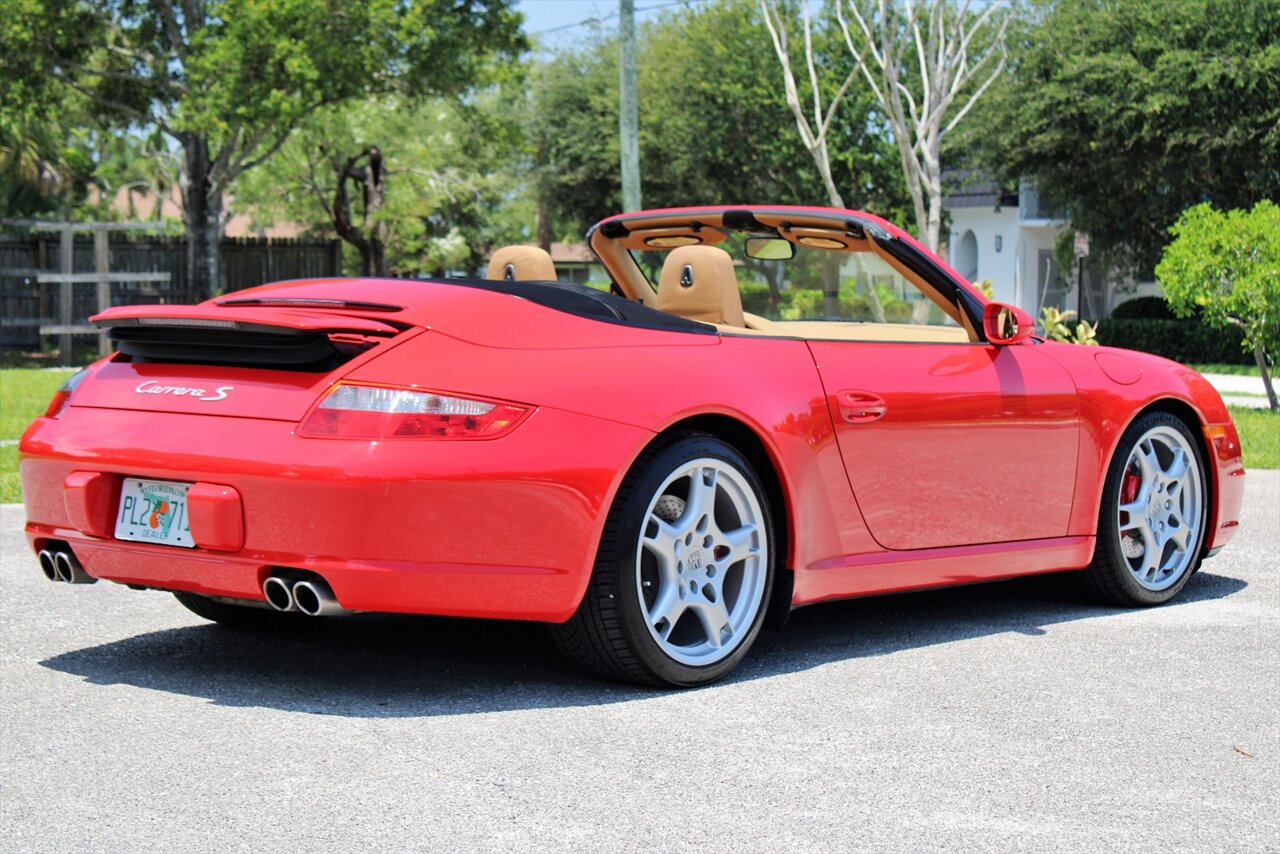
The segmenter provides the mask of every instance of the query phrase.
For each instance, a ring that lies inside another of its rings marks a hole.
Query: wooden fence
[[[57,234],[10,234],[0,234],[0,350],[38,351],[43,348],[39,327],[58,322],[58,285],[37,283],[38,273],[59,271],[59,239]],[[338,241],[255,238],[234,238],[221,241],[223,293],[286,279],[331,276],[340,274],[341,249]],[[189,303],[195,300],[187,274],[186,241],[181,237],[109,235],[109,268],[112,273],[169,273],[168,282],[115,282],[111,284],[111,305],[150,303]],[[95,269],[93,238],[86,234],[74,238],[74,273],[92,273]],[[74,295],[73,322],[82,323],[97,310],[97,295],[93,287],[77,287]],[[85,338],[83,346],[93,346],[93,342]]]

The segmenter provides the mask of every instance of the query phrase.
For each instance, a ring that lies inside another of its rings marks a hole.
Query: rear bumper
[[[650,434],[636,428],[542,407],[508,436],[492,441],[397,440],[380,442],[298,438],[290,422],[72,407],[59,419],[38,419],[22,439],[20,469],[27,514],[26,536],[36,551],[49,539],[67,540],[89,574],[110,581],[262,601],[261,582],[277,567],[301,568],[322,575],[346,609],[563,622],[574,612],[589,578],[607,507],[628,464]],[[124,476],[192,482],[222,488],[229,501],[217,504],[219,537],[203,540],[192,516],[196,542],[216,545],[191,549],[115,540],[111,535],[120,492],[112,486],[87,499],[83,483],[96,472],[107,485]],[[225,532],[236,527],[227,510],[239,500],[242,546]]]

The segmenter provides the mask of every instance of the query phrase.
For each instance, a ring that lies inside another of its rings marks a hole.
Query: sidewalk
[[[1228,405],[1265,409],[1269,407],[1264,384],[1260,376],[1246,376],[1215,374],[1202,375],[1218,390]],[[1273,376],[1273,385],[1278,378]]]

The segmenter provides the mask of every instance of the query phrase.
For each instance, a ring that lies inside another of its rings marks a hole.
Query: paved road
[[[1253,472],[1242,531],[1231,548],[1210,562],[1175,606],[1124,612],[1080,603],[1068,575],[824,606],[798,612],[787,630],[767,634],[733,681],[698,691],[662,694],[587,681],[563,667],[538,626],[378,616],[336,621],[299,635],[256,637],[203,624],[166,595],[105,584],[76,588],[46,583],[20,543],[20,511],[0,510],[1,848],[6,851],[255,851],[379,849],[799,849],[1280,850],[1280,472]]]

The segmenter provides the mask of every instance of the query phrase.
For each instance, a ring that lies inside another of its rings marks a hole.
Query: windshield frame
[[[845,209],[802,206],[729,206],[662,209],[615,215],[599,222],[588,231],[587,240],[625,296],[651,305],[656,296],[652,285],[628,250],[627,244],[642,245],[643,236],[660,229],[669,234],[680,233],[708,237],[719,232],[703,231],[718,226],[738,232],[750,232],[758,236],[786,236],[786,229],[809,228],[840,231],[853,240],[866,240],[870,249],[894,266],[917,288],[942,300],[963,316],[961,323],[979,341],[986,341],[981,319],[988,300],[941,259],[926,249],[905,232],[873,214]],[[714,244],[715,239],[697,241]]]

